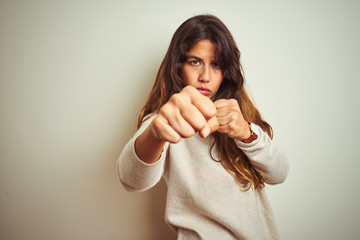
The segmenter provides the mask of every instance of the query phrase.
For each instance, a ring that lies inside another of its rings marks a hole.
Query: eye
[[[198,60],[192,60],[188,62],[191,63],[189,64],[196,66],[200,65],[200,61]]]
[[[219,63],[215,62],[213,62],[212,65],[214,68],[220,69],[221,67]]]

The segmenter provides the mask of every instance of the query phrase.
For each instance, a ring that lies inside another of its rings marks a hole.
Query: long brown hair
[[[243,70],[240,63],[240,53],[230,32],[221,20],[212,15],[198,15],[187,20],[177,29],[172,38],[170,45],[158,71],[154,85],[146,102],[139,115],[137,127],[141,126],[142,122],[146,120],[146,116],[150,116],[158,112],[174,93],[180,92],[185,85],[181,77],[181,69],[187,58],[187,52],[199,41],[203,39],[208,39],[216,44],[216,49],[215,56],[220,64],[223,72],[223,81],[218,91],[212,99],[214,101],[218,99],[236,99],[238,102],[245,120],[257,124],[272,138],[272,129],[270,125],[262,119],[260,114],[249,97],[244,87],[244,83]],[[264,185],[265,179],[263,175],[253,168],[252,164],[242,150],[238,147],[233,139],[222,133],[214,132],[213,136],[215,140],[212,147],[216,146],[220,160],[225,169],[231,173],[242,186],[247,190],[251,187],[261,189]]]

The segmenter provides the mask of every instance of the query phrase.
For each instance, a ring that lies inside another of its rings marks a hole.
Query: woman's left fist
[[[217,110],[216,117],[218,121],[219,125],[218,131],[222,133],[226,133],[230,137],[239,140],[243,140],[249,138],[251,134],[248,123],[243,116],[237,100],[233,99],[220,99],[214,102],[214,103]]]

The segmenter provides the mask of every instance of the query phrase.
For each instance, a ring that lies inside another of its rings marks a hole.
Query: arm
[[[167,103],[162,106],[158,114],[147,128],[138,138],[135,143],[135,150],[140,159],[145,162],[151,164],[157,162],[166,142],[173,143],[177,143],[183,138],[188,138],[192,136],[198,131],[203,138],[205,138],[212,132],[217,130],[218,124],[215,114],[216,114],[216,109],[212,101],[198,92],[194,87],[189,86],[184,88],[181,92],[172,96]]]
[[[220,127],[219,128],[219,132],[225,133],[230,137],[234,139],[238,146],[245,153],[256,170],[262,173],[265,177],[267,184],[277,184],[284,181],[288,172],[288,162],[286,158],[280,150],[275,145],[268,135],[259,127],[253,124],[252,125],[253,131],[258,135],[258,139],[250,143],[245,143],[241,141],[248,138],[250,135],[248,124],[244,119],[237,101],[233,99],[221,99],[214,102],[217,109],[217,116]]]
[[[138,138],[147,128],[156,116],[153,117],[145,121],[143,124],[135,134],[125,146],[122,151],[118,159],[117,164],[118,176],[122,184],[126,190],[135,192],[144,191],[152,187],[160,180],[164,170],[164,167],[168,145],[166,142],[163,147],[163,151],[155,163],[151,164],[146,163],[139,158],[135,150],[135,143]]]
[[[274,143],[270,138],[258,125],[252,124],[252,128],[254,132],[258,135],[258,139],[250,143],[244,143],[238,140],[235,141],[239,147],[248,157],[250,161],[256,170],[262,173],[265,177],[266,183],[271,184],[277,184],[281,183],[286,179],[288,172],[288,161],[285,155],[278,149]]]
[[[147,120],[141,127],[135,135],[127,144],[124,148],[118,160],[118,171],[120,180],[126,189],[130,191],[143,191],[155,185],[160,179],[164,170],[164,166],[167,150],[169,143],[177,143],[183,138],[187,138],[192,136],[198,131],[202,137],[208,136],[211,132],[216,131],[218,127],[218,123],[215,115],[216,109],[212,101],[198,92],[194,87],[189,86],[184,88],[181,92],[172,96],[167,103],[162,106],[158,114]]]

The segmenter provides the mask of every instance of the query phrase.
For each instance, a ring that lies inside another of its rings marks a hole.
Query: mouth
[[[196,89],[201,93],[201,94],[206,95],[210,94],[211,91],[207,88],[203,87],[200,87]]]

